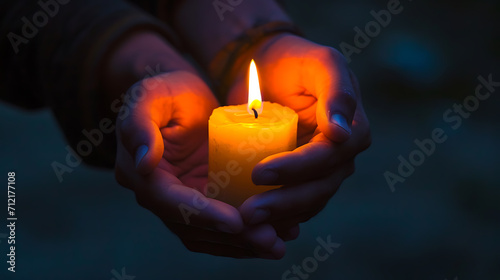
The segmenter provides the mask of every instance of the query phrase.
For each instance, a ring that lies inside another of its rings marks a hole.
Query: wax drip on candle
[[[254,113],[255,119],[259,118],[258,117],[258,114],[256,110],[253,108],[252,109]]]

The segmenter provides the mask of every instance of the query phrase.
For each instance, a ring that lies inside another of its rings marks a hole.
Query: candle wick
[[[252,109],[254,113],[255,119],[259,118],[258,117],[258,114],[256,110],[253,108]]]

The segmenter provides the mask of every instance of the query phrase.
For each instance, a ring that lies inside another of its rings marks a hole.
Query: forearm
[[[184,0],[177,8],[173,22],[175,28],[178,32],[186,45],[201,64],[206,67],[220,50],[229,43],[241,36],[245,31],[257,26],[276,21],[291,22],[287,15],[275,1],[265,0],[216,1],[208,0]],[[235,3],[234,7],[229,5],[232,9],[226,10],[222,7],[216,6],[216,2],[231,3]]]

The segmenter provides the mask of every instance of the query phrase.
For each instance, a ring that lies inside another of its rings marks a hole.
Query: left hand
[[[369,124],[362,105],[358,82],[350,69],[343,55],[333,48],[319,45],[294,35],[282,34],[269,39],[254,50],[251,58],[255,59],[258,69],[263,100],[279,103],[296,111],[299,115],[298,140],[299,147],[293,151],[269,156],[254,167],[252,178],[255,184],[266,185],[284,185],[280,188],[255,195],[245,201],[239,209],[246,224],[272,223],[277,229],[305,222],[322,210],[344,180],[354,172],[354,159],[357,154],[368,148],[371,142]],[[228,95],[228,104],[243,104],[247,102],[247,71],[242,71],[241,75],[236,79]]]

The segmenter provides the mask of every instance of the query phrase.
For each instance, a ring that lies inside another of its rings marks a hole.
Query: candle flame
[[[250,114],[254,115],[254,110],[259,114],[261,114],[263,110],[263,106],[259,80],[256,65],[253,58],[250,64],[249,75],[249,84],[248,101],[248,105],[247,109]]]

